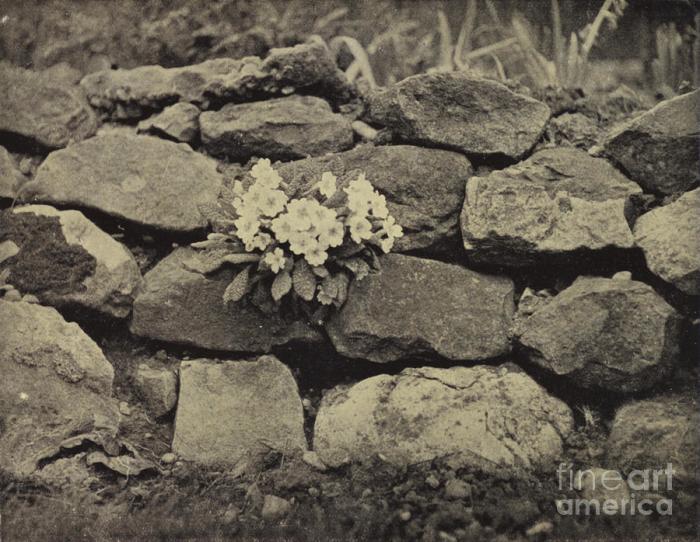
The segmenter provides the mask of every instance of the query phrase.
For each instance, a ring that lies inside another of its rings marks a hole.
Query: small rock
[[[440,480],[439,482],[438,478],[431,474],[427,477],[425,481],[427,485],[433,489],[437,489],[440,485]]]
[[[700,180],[700,155],[697,150],[700,143],[697,126],[700,115],[700,89],[695,91],[664,101],[645,113],[614,127],[606,137],[603,144],[606,154],[621,165],[629,174],[632,179],[651,192],[666,194],[686,191],[695,186]]]
[[[598,140],[601,133],[601,129],[595,121],[581,113],[564,113],[551,119],[550,126],[554,136],[554,142],[558,145],[567,145],[577,147],[586,150],[592,147]]]
[[[350,122],[340,115],[333,113],[327,101],[311,96],[290,96],[281,98],[247,104],[229,104],[217,111],[203,113],[200,120],[203,146],[211,154],[243,163],[253,156],[266,157],[275,160],[291,160],[346,150],[353,146],[353,136]]]
[[[327,466],[322,462],[318,455],[315,451],[305,451],[302,457],[304,463],[321,472],[327,471]]]
[[[651,271],[686,294],[696,296],[700,294],[700,217],[700,187],[683,195],[675,201],[665,206],[654,209],[638,218],[634,226],[635,243],[642,249],[648,266]]]
[[[17,302],[21,301],[23,296],[22,295],[19,291],[13,288],[8,290],[7,290],[2,298],[4,301],[13,302]]]
[[[27,180],[21,171],[21,167],[18,169],[15,159],[4,147],[0,146],[0,198],[4,198],[15,199],[19,189]]]
[[[292,506],[290,502],[282,498],[272,495],[265,495],[261,514],[263,519],[267,521],[278,521],[286,517],[291,512]]]
[[[369,94],[366,120],[392,129],[405,141],[415,143],[454,149],[469,155],[505,156],[517,160],[533,147],[543,133],[551,110],[544,104],[526,96],[514,93],[502,84],[461,72],[442,73],[414,75],[386,88],[378,89]]]
[[[543,535],[548,535],[553,531],[554,527],[553,522],[546,520],[536,523],[527,529],[525,533],[528,538],[532,538],[537,537]]]
[[[40,304],[40,302],[38,298],[32,294],[26,294],[22,296],[22,301],[27,303]]]
[[[320,492],[317,488],[313,487],[309,487],[311,488],[308,488],[308,492],[309,496],[316,498],[320,496]]]
[[[626,480],[621,473],[615,470],[610,470],[596,467],[578,471],[574,475],[574,481],[573,488],[580,492],[581,498],[587,500],[597,500],[602,504],[604,501],[609,500],[616,502],[618,507],[624,506],[623,502],[629,502],[630,498],[630,491]]]
[[[303,410],[296,383],[290,370],[273,356],[263,356],[254,361],[234,361],[218,362],[202,359],[183,362],[180,369],[180,389],[172,449],[181,458],[205,464],[223,463],[231,465],[248,462],[253,466],[272,450],[287,454],[299,453],[307,448],[303,425]]]
[[[630,280],[615,280],[598,277],[579,277],[573,284],[544,305],[537,308],[531,316],[516,319],[515,333],[530,361],[556,375],[564,376],[576,385],[586,388],[604,389],[617,393],[628,393],[649,388],[667,376],[677,363],[682,329],[682,317],[646,283]]]
[[[615,273],[612,277],[613,280],[629,281],[632,280],[632,273],[628,271],[622,271]]]
[[[196,141],[199,136],[199,122],[200,112],[199,108],[189,103],[181,102],[165,108],[162,112],[142,121],[138,125],[138,133],[147,133],[181,142],[192,143]]]
[[[406,522],[410,520],[412,516],[411,512],[407,510],[406,510],[399,512],[399,517],[401,521]]]
[[[240,513],[238,509],[232,506],[225,511],[223,515],[222,520],[225,525],[229,525],[234,523],[238,520]]]
[[[119,410],[122,415],[126,416],[130,416],[132,412],[131,408],[127,402],[123,401],[122,400],[119,404]]]
[[[459,479],[453,479],[448,481],[445,485],[445,497],[448,499],[454,500],[471,498],[471,486],[467,483]]]
[[[52,149],[64,147],[71,142],[82,140],[96,133],[98,122],[79,87],[56,80],[49,75],[13,66],[6,62],[0,62],[0,131],[28,140],[42,147]]]
[[[134,379],[134,383],[138,392],[144,400],[150,414],[157,418],[166,414],[174,408],[177,400],[177,377],[171,370],[162,368],[160,369],[154,369],[144,364],[140,364],[137,370]]]
[[[162,463],[167,465],[175,463],[177,459],[177,455],[171,452],[167,452],[162,455],[160,459]]]

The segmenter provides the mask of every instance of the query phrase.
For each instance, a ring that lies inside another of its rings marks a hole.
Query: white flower
[[[372,185],[365,177],[364,173],[360,173],[358,178],[350,182],[347,188],[344,189],[347,194],[353,193],[361,196],[369,200],[372,196],[374,192],[374,189]]]
[[[375,191],[370,201],[371,211],[372,209],[372,215],[379,218],[385,219],[389,216],[389,211],[386,204],[386,199],[384,195],[382,195]]]
[[[290,216],[287,212],[280,215],[272,221],[271,228],[274,233],[277,240],[282,243],[289,241],[290,236],[295,230]]]
[[[261,251],[265,250],[272,241],[272,237],[266,233],[258,233],[253,239],[253,247]]]
[[[382,225],[382,230],[379,232],[385,234],[389,237],[394,239],[399,238],[403,236],[403,230],[401,226],[397,224],[393,216],[388,216],[384,221]]]
[[[252,242],[253,237],[258,233],[260,225],[259,221],[250,216],[242,216],[233,222],[237,231],[237,235],[245,244]]]
[[[319,192],[328,199],[336,192],[337,188],[336,184],[337,178],[333,173],[329,172],[323,172],[321,180],[318,184]]]
[[[307,231],[311,226],[312,221],[311,212],[313,205],[311,202],[318,204],[315,200],[311,200],[307,198],[300,199],[294,199],[287,204],[287,209],[293,226],[296,231]]]
[[[279,248],[275,248],[272,252],[267,253],[264,258],[264,263],[268,265],[272,271],[276,274],[284,267],[286,263],[286,259],[283,250]]]
[[[361,193],[357,192],[349,192],[347,205],[349,209],[353,214],[361,216],[366,217],[369,211],[369,199]]]
[[[305,253],[305,258],[310,265],[315,267],[322,265],[327,259],[328,255],[326,251],[322,249],[318,244],[317,244]]]
[[[279,174],[271,167],[271,163],[269,159],[260,159],[251,169],[251,175],[256,180],[255,184],[263,188],[274,190],[278,188],[282,180]]]
[[[337,247],[342,245],[344,237],[345,231],[343,223],[337,220],[333,220],[332,222],[325,224],[325,227],[319,235],[319,244],[328,247]]]
[[[245,193],[245,189],[242,182],[240,180],[236,180],[233,184],[232,191],[235,196],[240,197]]]
[[[357,215],[353,215],[348,218],[347,223],[348,227],[349,227],[352,240],[356,243],[361,243],[361,241],[371,238],[372,234],[371,228],[372,230],[371,223],[365,218]]]
[[[273,217],[280,213],[284,209],[288,199],[287,195],[282,190],[270,190],[263,195],[259,204],[260,211],[266,216]]]
[[[381,248],[384,253],[389,253],[393,247],[395,240],[396,239],[392,237],[388,237],[381,240],[380,243]]]
[[[305,254],[318,245],[318,242],[307,232],[294,232],[290,237],[289,241],[290,245],[290,250],[296,255]]]

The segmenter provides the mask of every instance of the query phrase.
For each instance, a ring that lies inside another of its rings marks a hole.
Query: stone
[[[667,394],[644,400],[631,401],[619,408],[615,414],[606,446],[606,463],[628,475],[631,470],[666,469],[670,463],[673,470],[671,474],[672,489],[678,489],[677,483],[695,486],[700,479],[698,468],[698,460],[700,416],[697,399],[694,392],[689,394]],[[666,489],[666,479],[662,487],[656,488],[661,491]]]
[[[203,146],[210,154],[240,162],[245,162],[252,157],[265,157],[275,160],[292,160],[346,150],[353,146],[353,131],[349,120],[333,112],[325,100],[311,96],[291,96],[246,104],[228,104],[218,111],[204,112],[200,118]]]
[[[140,225],[176,233],[189,233],[201,230],[207,225],[198,207],[215,203],[223,181],[214,160],[194,151],[187,144],[180,144],[145,135],[133,136],[115,133],[96,137],[50,154],[38,170],[35,179],[26,186],[27,195],[37,201],[95,209],[119,219],[131,221]]]
[[[402,466],[427,462],[440,458],[448,458],[453,468],[469,467],[494,472],[509,472],[521,474],[534,468],[551,465],[562,452],[562,440],[573,430],[573,417],[569,408],[561,401],[551,396],[538,384],[514,364],[509,363],[499,366],[452,367],[448,369],[428,368],[407,368],[397,375],[379,375],[362,381],[348,388],[340,386],[324,395],[315,423],[314,434],[314,449],[327,466],[337,467],[349,461],[364,462],[380,454],[391,464]]]
[[[535,145],[543,133],[550,116],[550,109],[543,103],[526,96],[514,93],[500,83],[460,72],[421,74],[409,77],[391,86],[370,93],[365,120],[391,129],[404,141],[419,144],[453,149],[469,155],[504,157],[514,160],[521,158]]]
[[[285,499],[272,495],[265,495],[261,515],[264,521],[279,521],[288,515],[291,511],[292,506],[290,502]]]
[[[13,258],[0,263],[0,268],[9,269],[8,281],[23,293],[33,294],[43,303],[58,307],[77,306],[86,308],[117,318],[127,317],[142,282],[141,274],[136,260],[125,246],[97,227],[80,212],[75,210],[60,211],[47,205],[28,205],[5,211],[0,216],[0,241],[9,240],[17,245],[19,250]]]
[[[87,75],[81,82],[91,105],[107,116],[116,119],[131,119],[144,118],[150,114],[176,102],[189,102],[205,110],[227,102],[246,102],[304,91],[302,93],[334,96],[341,101],[351,95],[351,89],[343,73],[337,68],[333,56],[324,42],[319,39],[313,39],[308,42],[291,47],[272,49],[264,61],[257,57],[247,57],[242,59],[220,58],[205,61],[199,64],[175,68],[166,68],[156,65],[141,66],[133,69],[108,70]]]
[[[566,146],[572,146],[586,150],[594,146],[601,136],[601,129],[595,121],[582,113],[575,112],[573,113],[564,113],[551,119],[550,126],[554,142],[559,145]]]
[[[651,271],[683,292],[690,295],[700,295],[700,216],[700,187],[684,194],[674,202],[646,213],[637,219],[633,229],[636,244],[642,249],[648,266]]]
[[[0,131],[6,134],[16,142],[22,141],[48,149],[65,147],[69,142],[82,140],[94,134],[98,125],[94,114],[78,86],[68,85],[41,73],[23,69],[0,61]]]
[[[0,146],[0,198],[4,198],[13,199],[17,196],[19,188],[28,180],[20,171],[14,158],[4,147]]]
[[[177,400],[177,377],[173,371],[165,368],[152,368],[145,364],[140,364],[134,376],[134,383],[136,390],[143,399],[146,405],[149,414],[156,418],[163,416],[168,413],[175,407]]]
[[[198,107],[189,103],[180,102],[166,108],[161,112],[138,123],[138,133],[149,133],[167,139],[171,139],[179,142],[192,143],[198,139],[199,135],[199,117],[201,112]]]
[[[459,237],[459,215],[464,199],[465,184],[472,172],[472,166],[466,158],[454,152],[403,145],[374,147],[367,144],[346,152],[281,164],[276,168],[285,181],[290,185],[290,191],[298,196],[305,192],[321,179],[322,172],[329,171],[338,176],[340,186],[345,185],[363,172],[378,191],[386,196],[388,210],[404,230],[404,236],[397,240],[393,250],[399,252],[422,250],[452,254]]]
[[[614,127],[604,139],[603,144],[604,151],[626,171],[632,179],[640,184],[646,191],[663,194],[688,191],[700,182],[700,156],[697,150],[700,143],[700,136],[698,132],[698,120],[700,116],[700,89],[689,93],[662,102],[643,114]]]
[[[290,370],[274,356],[263,356],[254,361],[227,361],[219,362],[202,359],[183,361],[180,371],[180,388],[172,449],[180,458],[208,465],[248,463],[252,467],[273,449],[286,454],[301,453],[307,448],[304,432],[303,410],[296,383]]]
[[[119,413],[116,401],[111,397],[114,370],[98,346],[74,323],[67,323],[54,308],[20,302],[7,302],[0,300],[0,401],[2,416],[2,431],[0,435],[0,467],[15,476],[24,477],[31,475],[37,470],[41,461],[58,455],[68,439],[98,438],[113,439],[118,431]]]
[[[578,252],[608,249],[631,249],[634,245],[633,236],[625,216],[625,209],[631,195],[642,192],[640,188],[603,159],[592,157],[580,150],[571,148],[555,148],[540,151],[524,162],[503,170],[495,170],[485,177],[471,177],[467,183],[465,200],[461,218],[461,227],[464,246],[470,261],[515,267],[533,265],[574,255]]]
[[[670,374],[678,360],[682,326],[682,317],[647,284],[632,280],[616,280],[599,277],[579,277],[573,284],[545,303],[537,307],[531,316],[516,321],[515,334],[529,361],[555,375],[565,377],[576,385],[584,388],[601,389],[616,393],[629,393],[648,389]]]
[[[208,276],[196,271],[201,253],[189,248],[179,248],[162,260],[144,276],[144,288],[135,301],[131,326],[132,333],[152,339],[214,350],[244,352],[269,352],[272,347],[293,342],[315,343],[322,340],[321,334],[302,319],[287,319],[278,313],[264,314],[253,305],[242,302],[225,305],[222,298],[224,291],[233,278],[235,270],[228,267]]]
[[[630,498],[630,492],[626,480],[619,471],[606,469],[598,467],[595,467],[577,471],[574,475],[573,488],[580,492],[580,498],[589,501],[596,500],[602,505],[604,501],[609,500],[614,501],[620,509],[624,505],[623,502],[629,502]]]
[[[381,258],[381,271],[351,283],[346,303],[339,311],[333,314],[326,325],[326,330],[337,351],[345,356],[383,363],[399,360],[445,358],[451,360],[480,360],[497,357],[510,352],[510,330],[514,308],[514,283],[508,278],[481,274],[456,265],[404,255],[390,254]]]
[[[459,500],[471,497],[471,486],[462,480],[456,478],[448,481],[445,485],[445,498],[452,500]]]

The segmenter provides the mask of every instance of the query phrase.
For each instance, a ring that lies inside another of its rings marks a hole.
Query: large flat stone
[[[282,164],[277,169],[284,180],[288,182],[291,192],[300,195],[320,180],[323,172],[329,171],[338,176],[340,186],[354,179],[361,173],[365,173],[367,178],[379,192],[385,195],[390,213],[403,228],[404,236],[397,240],[393,250],[398,252],[422,249],[431,251],[454,250],[453,244],[459,237],[459,215],[463,201],[465,184],[472,172],[471,164],[466,158],[454,152],[403,145],[377,147],[361,146],[349,151]]]
[[[700,180],[700,163],[698,121],[700,117],[700,89],[665,101],[645,113],[613,128],[603,142],[604,151],[625,169],[633,180],[639,183],[647,191],[665,194],[686,191],[695,186]]]
[[[547,302],[538,304],[531,316],[517,319],[516,337],[531,362],[554,374],[568,378],[573,384],[586,388],[603,389],[613,393],[630,393],[650,388],[669,375],[678,361],[682,324],[681,316],[649,286],[641,282],[625,279],[610,279],[599,277],[579,277],[572,285]]]
[[[329,319],[326,328],[335,347],[342,355],[383,363],[397,360],[438,357],[454,360],[482,360],[507,354],[510,350],[510,327],[514,310],[513,283],[510,279],[477,273],[462,267],[436,261],[395,254],[390,254],[381,258],[381,271],[351,284],[345,305]]]
[[[523,473],[533,468],[551,465],[563,452],[562,440],[573,428],[573,417],[569,408],[561,401],[551,396],[531,378],[510,362],[499,367],[481,366],[444,369],[423,367],[406,369],[397,375],[380,375],[362,381],[348,388],[338,388],[324,395],[315,423],[314,434],[314,449],[326,465],[337,467],[349,461],[358,462],[370,460],[380,454],[392,464],[409,465],[439,459],[448,459],[454,467],[467,466],[491,471]]]
[[[353,146],[353,131],[349,120],[333,112],[326,101],[312,96],[291,96],[246,104],[228,104],[218,111],[202,113],[200,120],[203,145],[210,154],[229,158],[243,163],[253,156],[269,158],[275,160],[291,160],[346,150]]]
[[[634,226],[635,243],[642,248],[648,266],[651,271],[687,294],[692,295],[700,295],[700,187],[685,194],[670,204],[653,210],[639,217]]]
[[[293,341],[316,342],[321,340],[321,334],[307,323],[300,320],[288,320],[277,314],[264,314],[253,305],[242,302],[226,306],[222,299],[224,291],[234,276],[234,269],[223,269],[211,275],[205,275],[196,271],[199,253],[190,248],[179,248],[158,263],[144,278],[145,284],[134,304],[131,331],[137,335],[159,340],[215,350],[253,352],[268,352],[273,346],[286,344]]]
[[[700,480],[698,460],[700,447],[700,415],[696,394],[692,393],[684,395],[678,394],[663,395],[640,401],[632,401],[622,406],[615,414],[606,448],[606,460],[609,465],[628,473],[634,469],[666,469],[670,463],[673,469],[672,482],[695,484]],[[666,483],[660,490],[666,489]]]
[[[25,477],[35,472],[41,460],[59,453],[61,444],[68,439],[88,438],[105,442],[116,437],[119,421],[119,412],[115,401],[111,396],[114,371],[98,346],[74,323],[67,323],[55,309],[22,302],[0,301],[0,402],[2,429],[0,436],[0,467],[16,476]]]
[[[208,205],[216,201],[222,181],[214,160],[194,151],[187,144],[179,144],[150,136],[109,133],[51,153],[39,168],[34,180],[26,186],[26,195],[36,201],[92,209],[145,226],[173,232],[185,233],[203,229],[207,224],[199,209],[200,205]]]
[[[389,87],[375,91],[368,96],[367,120],[389,128],[407,142],[453,149],[471,155],[502,157],[519,159],[533,147],[543,133],[550,115],[550,109],[543,103],[526,96],[514,93],[500,83],[459,72],[446,73],[422,74],[409,77]]]
[[[13,258],[0,262],[0,267],[11,271],[7,281],[25,294],[34,294],[44,303],[58,307],[77,306],[88,308],[115,317],[124,318],[131,312],[131,306],[142,281],[141,274],[137,263],[128,249],[92,223],[79,210],[59,211],[53,207],[42,205],[29,205],[6,211],[0,217],[0,241],[11,241],[20,249]]]
[[[296,383],[290,370],[273,356],[263,356],[255,361],[226,361],[218,362],[202,359],[183,362],[180,369],[180,389],[172,449],[181,458],[205,464],[223,464],[234,465],[244,462],[252,467],[271,451],[276,450],[286,454],[303,452],[307,447],[304,432],[303,408]]]
[[[625,216],[625,208],[630,195],[642,192],[639,186],[628,179],[605,160],[592,157],[580,150],[567,148],[555,148],[540,151],[524,162],[502,170],[497,170],[484,177],[471,177],[467,184],[465,201],[461,217],[461,227],[465,250],[472,261],[499,265],[524,266],[552,261],[584,251],[588,252],[610,248],[627,249],[634,247],[633,236]]]
[[[47,75],[13,66],[4,62],[0,62],[0,133],[4,132],[15,139],[20,138],[46,148],[64,148],[70,141],[79,141],[94,134],[97,129],[97,122],[93,112],[79,87],[63,83]]]
[[[248,57],[241,59],[223,58],[208,60],[199,64],[176,68],[165,68],[155,65],[126,69],[103,71],[88,75],[81,82],[91,104],[107,116],[118,119],[143,118],[156,111],[179,101],[194,103],[202,109],[208,109],[213,105],[229,102],[247,102],[301,91],[306,94],[326,95],[342,100],[351,90],[344,75],[336,66],[334,59],[325,43],[320,40],[313,40],[306,43],[286,48],[272,49],[264,61],[257,57]]]

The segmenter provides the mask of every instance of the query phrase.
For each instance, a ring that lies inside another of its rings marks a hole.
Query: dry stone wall
[[[177,375],[164,366],[134,366],[136,388],[156,418],[176,411],[173,453],[202,464],[256,462],[267,449],[317,452],[313,460],[333,467],[379,455],[401,466],[452,455],[462,464],[523,473],[558,457],[574,423],[571,405],[550,391],[566,385],[585,393],[605,392],[621,403],[639,390],[650,393],[679,370],[688,353],[682,338],[700,289],[697,131],[687,124],[699,108],[699,91],[670,100],[608,132],[596,147],[590,134],[564,147],[569,120],[535,99],[474,75],[443,73],[413,76],[388,88],[362,93],[347,81],[323,41],[314,41],[270,52],[267,57],[224,58],[178,68],[151,66],[96,72],[76,84],[50,82],[46,75],[3,66],[0,81],[12,91],[0,92],[0,130],[24,148],[0,148],[0,248],[1,289],[0,406],[11,413],[0,432],[3,467],[24,475],[35,471],[40,461],[75,443],[75,433],[102,446],[92,461],[108,464],[125,451],[113,442],[120,416],[111,395],[113,369],[94,341],[54,309],[77,308],[109,318],[126,319],[132,335],[176,349],[184,345],[210,354],[182,364]],[[323,172],[333,172],[342,187],[363,171],[406,232],[391,254],[379,258],[380,270],[350,285],[346,303],[321,325],[311,313],[267,310],[245,300],[224,306],[221,296],[238,269],[235,264],[214,265],[203,252],[182,245],[226,228],[214,211],[229,200],[233,178],[246,178],[256,157],[273,160],[290,196],[307,193]],[[681,418],[689,407],[680,400],[663,396],[638,402],[633,399],[617,413],[608,452],[610,467],[627,470],[638,464],[629,443],[647,439],[649,456],[662,463],[667,457],[693,471],[692,446],[672,447],[663,425],[652,422],[664,408]],[[272,352],[295,350],[337,353],[351,364],[389,364],[388,372],[328,392],[321,403],[309,443],[304,436],[304,411],[293,374]],[[155,235],[169,253],[157,263],[114,239],[96,224]],[[584,262],[603,255],[618,275],[599,276]],[[620,265],[631,254],[647,264],[630,274]],[[47,154],[36,172],[25,159],[38,148]],[[624,421],[638,410],[651,421],[642,429]],[[542,275],[561,275],[538,292]],[[49,420],[34,416],[44,406],[56,414]],[[698,424],[689,424],[683,438],[694,439]],[[146,468],[131,451],[125,461]],[[548,127],[558,134],[554,140],[542,139]]]

